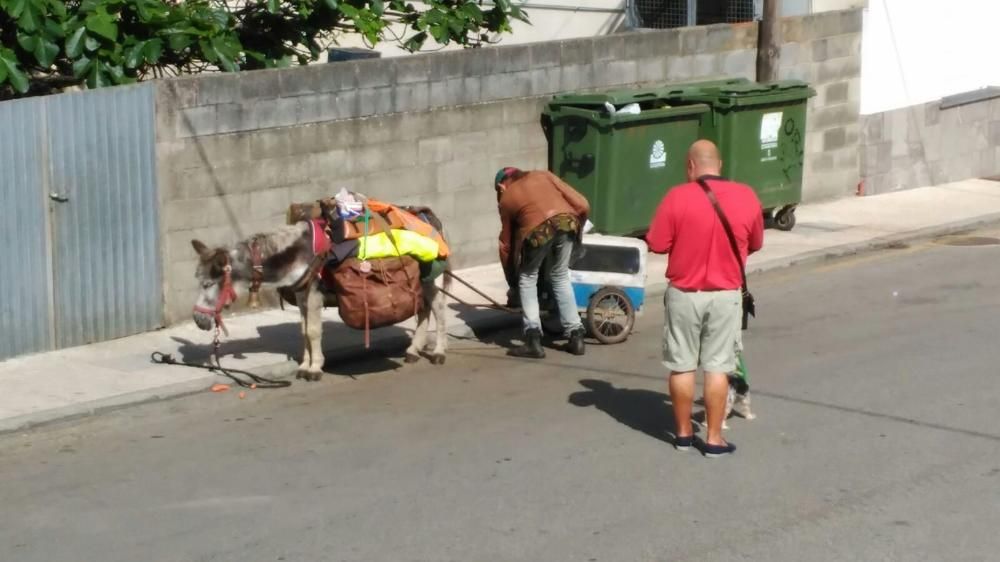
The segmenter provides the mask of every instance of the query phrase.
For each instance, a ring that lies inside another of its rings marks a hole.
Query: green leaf
[[[233,60],[238,52],[234,45],[225,38],[220,36],[212,37],[211,43],[211,47],[217,55],[220,64],[224,70],[231,72],[237,71],[238,67]]]
[[[99,49],[101,44],[97,39],[92,36],[88,35],[85,39],[84,44],[86,50],[91,52],[95,51]]]
[[[44,29],[49,38],[61,38],[65,36],[65,33],[60,23],[53,19],[46,19],[44,26]],[[62,18],[63,16],[59,16]]]
[[[188,35],[181,33],[176,33],[169,36],[168,40],[168,44],[171,50],[179,52],[184,50],[191,46],[193,39]]]
[[[83,37],[86,31],[85,27],[81,26],[70,36],[66,43],[66,53],[69,58],[78,58],[81,54],[83,50]]]
[[[339,1],[337,0],[325,0],[325,4],[332,10],[338,10],[339,5]]]
[[[431,35],[435,40],[437,42],[443,44],[447,44],[449,36],[449,31],[447,26],[438,24],[439,25],[431,25],[429,29]]]
[[[163,46],[162,40],[157,38],[158,39],[152,39],[145,42],[145,46],[143,50],[143,54],[145,61],[149,64],[156,64],[159,60],[162,54]]]
[[[142,41],[127,49],[125,59],[125,66],[129,68],[137,68],[143,59],[143,51],[146,45],[146,41]]]
[[[31,32],[36,31],[42,24],[42,8],[37,4],[37,0],[22,0],[24,5],[23,11],[18,19],[18,26],[23,30]]]
[[[111,15],[106,12],[102,6],[92,14],[86,18],[85,23],[88,31],[112,41],[116,41],[118,32],[117,25]]]
[[[34,35],[29,35],[22,32],[17,32],[17,41],[21,48],[29,52],[34,52],[38,44],[39,38]]]
[[[116,84],[120,84],[124,82],[127,78],[122,67],[120,65],[110,66],[109,72],[111,80]]]
[[[0,68],[2,68],[6,79],[17,92],[25,94],[28,90],[29,82],[27,76],[20,70],[15,54],[9,49],[0,48]]]
[[[228,12],[224,10],[213,10],[210,14],[210,21],[218,28],[225,29],[230,27],[230,16]]]
[[[412,37],[404,43],[403,48],[411,52],[415,52],[419,51],[422,47],[427,38],[427,32],[420,32]]]
[[[476,4],[470,3],[466,3],[460,8],[459,12],[477,24],[481,24],[484,18],[484,15],[481,9]]]
[[[267,11],[273,14],[278,13],[279,9],[279,0],[267,0]]]
[[[373,13],[381,17],[384,13],[385,9],[383,0],[370,0],[370,8]]]
[[[204,57],[208,62],[215,63],[219,63],[219,57],[218,53],[208,40],[200,40],[199,45],[200,49]]]
[[[27,0],[11,0],[5,4],[7,4],[6,8],[11,18],[18,19],[23,13],[27,6]]]
[[[95,61],[87,78],[87,84],[89,88],[99,88],[111,85],[107,72],[99,61]]]
[[[339,7],[340,12],[345,16],[351,19],[355,19],[359,16],[360,12],[356,7],[346,4],[344,4]]]
[[[39,38],[34,54],[40,66],[48,68],[52,65],[59,52],[59,48],[54,42]]]
[[[78,78],[82,78],[90,69],[92,64],[92,60],[86,56],[82,56],[77,60],[73,63],[72,68],[74,77]]]
[[[5,82],[8,75],[6,65],[1,62],[0,63],[0,84],[4,83]]]
[[[141,21],[147,23],[164,18],[169,12],[168,8],[162,3],[156,0],[137,0],[135,5]]]
[[[65,2],[61,0],[54,0],[48,3],[52,13],[60,19],[66,18],[67,12]]]

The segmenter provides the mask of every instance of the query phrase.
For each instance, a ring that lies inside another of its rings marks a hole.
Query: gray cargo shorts
[[[670,286],[664,294],[665,315],[663,333],[663,365],[672,372],[689,372],[701,368],[704,372],[730,373],[735,371],[737,364],[737,354],[741,347],[742,298],[739,290],[713,291],[683,291]]]

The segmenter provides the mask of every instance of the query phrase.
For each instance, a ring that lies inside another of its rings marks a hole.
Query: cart
[[[634,238],[594,234],[586,234],[583,238],[583,243],[570,267],[570,278],[576,302],[588,334],[603,344],[615,344],[625,341],[631,333],[637,316],[641,314],[645,298],[646,267],[647,247],[644,241]],[[562,335],[563,330],[560,322],[555,300],[551,298],[548,280],[543,277],[540,281],[540,304],[543,330],[550,335]]]

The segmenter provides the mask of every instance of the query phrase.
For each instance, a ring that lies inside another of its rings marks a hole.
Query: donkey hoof
[[[431,356],[431,363],[434,365],[444,365],[446,361],[446,356],[443,354],[435,354]]]
[[[315,371],[307,373],[307,381],[320,381],[324,374],[320,371]]]
[[[420,359],[420,355],[408,352],[407,352],[405,356],[404,362],[408,364],[417,363]]]
[[[296,379],[299,380],[308,380],[309,378],[309,372],[306,370],[301,369],[296,372]]]

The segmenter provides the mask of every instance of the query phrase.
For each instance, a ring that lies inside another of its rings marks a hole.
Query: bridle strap
[[[212,315],[215,322],[217,331],[221,329],[227,337],[229,333],[225,325],[222,316],[222,312],[228,305],[237,300],[237,295],[233,286],[231,273],[232,268],[229,256],[225,253],[225,264],[223,267],[223,277],[220,283],[220,292],[214,309],[210,309],[196,305],[192,308],[196,312]]]

